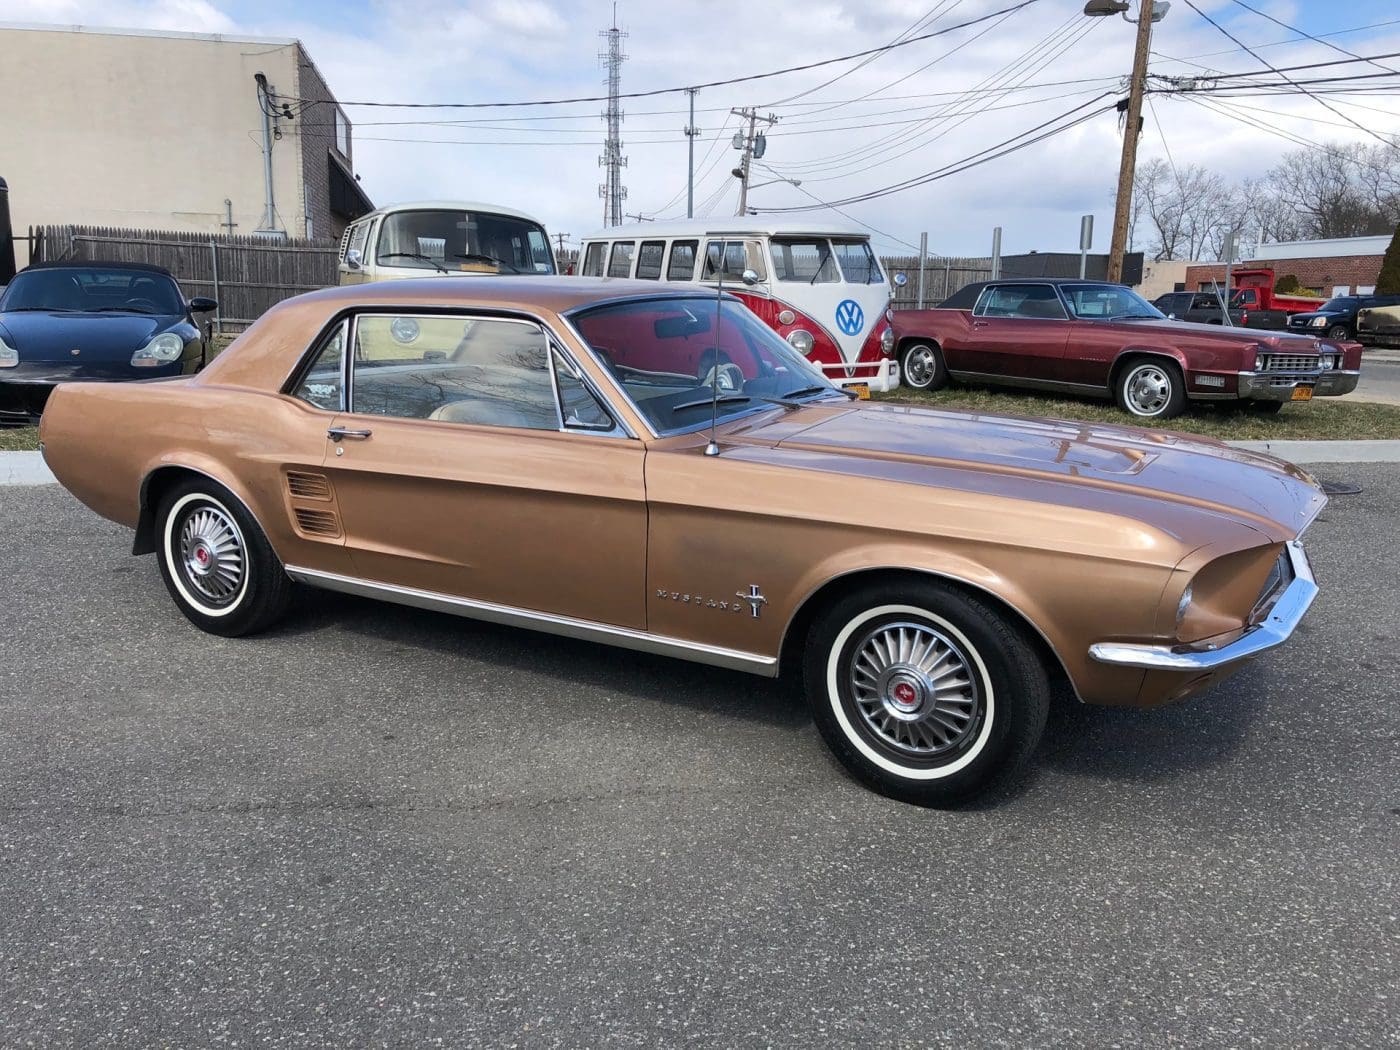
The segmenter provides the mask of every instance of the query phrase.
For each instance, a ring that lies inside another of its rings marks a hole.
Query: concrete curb
[[[1239,441],[1227,443],[1237,448],[1265,453],[1296,464],[1339,463],[1400,463],[1400,440],[1369,440],[1331,441],[1281,440],[1277,441]],[[0,486],[33,486],[55,484],[56,479],[37,450],[14,452],[0,452]]]

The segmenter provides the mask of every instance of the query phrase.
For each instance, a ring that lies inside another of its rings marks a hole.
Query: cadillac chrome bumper
[[[1319,592],[1301,543],[1295,540],[1288,543],[1286,547],[1294,577],[1262,622],[1247,628],[1236,640],[1220,647],[1210,647],[1203,643],[1173,646],[1162,646],[1116,643],[1096,643],[1089,648],[1090,657],[1100,662],[1120,666],[1156,670],[1187,672],[1206,672],[1257,656],[1287,641]]]
[[[1291,373],[1239,372],[1238,385],[1238,397],[1260,400],[1291,401],[1293,390],[1299,386],[1312,386],[1314,396],[1339,396],[1352,392],[1358,384],[1360,370],[1333,370],[1319,373]]]

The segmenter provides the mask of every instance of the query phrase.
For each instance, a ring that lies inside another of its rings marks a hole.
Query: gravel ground
[[[828,759],[793,689],[738,675],[335,596],[312,596],[279,632],[238,642],[201,636],[175,612],[149,558],[129,558],[127,532],[97,519],[55,487],[0,489],[0,587],[5,629],[0,674],[0,1046],[725,1045],[1395,1046],[1400,1039],[1400,778],[1397,774],[1400,466],[1347,466],[1317,472],[1363,483],[1363,495],[1336,498],[1307,538],[1324,591],[1295,641],[1206,697],[1151,713],[1056,705],[1030,779],[1015,795],[955,813],[914,810],[863,791]]]

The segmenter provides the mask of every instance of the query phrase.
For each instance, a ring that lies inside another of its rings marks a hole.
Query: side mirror
[[[741,279],[745,285],[750,286],[758,285],[759,277],[756,271],[749,269],[745,269],[741,275]]]
[[[352,248],[347,251],[345,258],[345,262],[348,269],[353,270],[359,270],[363,268],[362,257],[362,252],[358,249]]]
[[[191,313],[207,313],[212,312],[218,309],[218,304],[216,300],[212,298],[203,296],[198,296],[191,298],[188,305]]]
[[[1168,319],[1177,319],[1176,314],[1173,312],[1167,315]]]
[[[908,278],[906,274],[902,272],[894,274],[893,283],[900,288],[906,286],[908,282]]]

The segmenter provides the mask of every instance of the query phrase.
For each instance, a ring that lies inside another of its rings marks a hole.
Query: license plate
[[[847,385],[846,389],[855,391],[859,400],[870,400],[870,391],[868,383],[853,383]]]
[[[1310,386],[1298,386],[1293,389],[1291,397],[1292,401],[1308,401],[1312,399],[1313,395],[1313,388]]]

